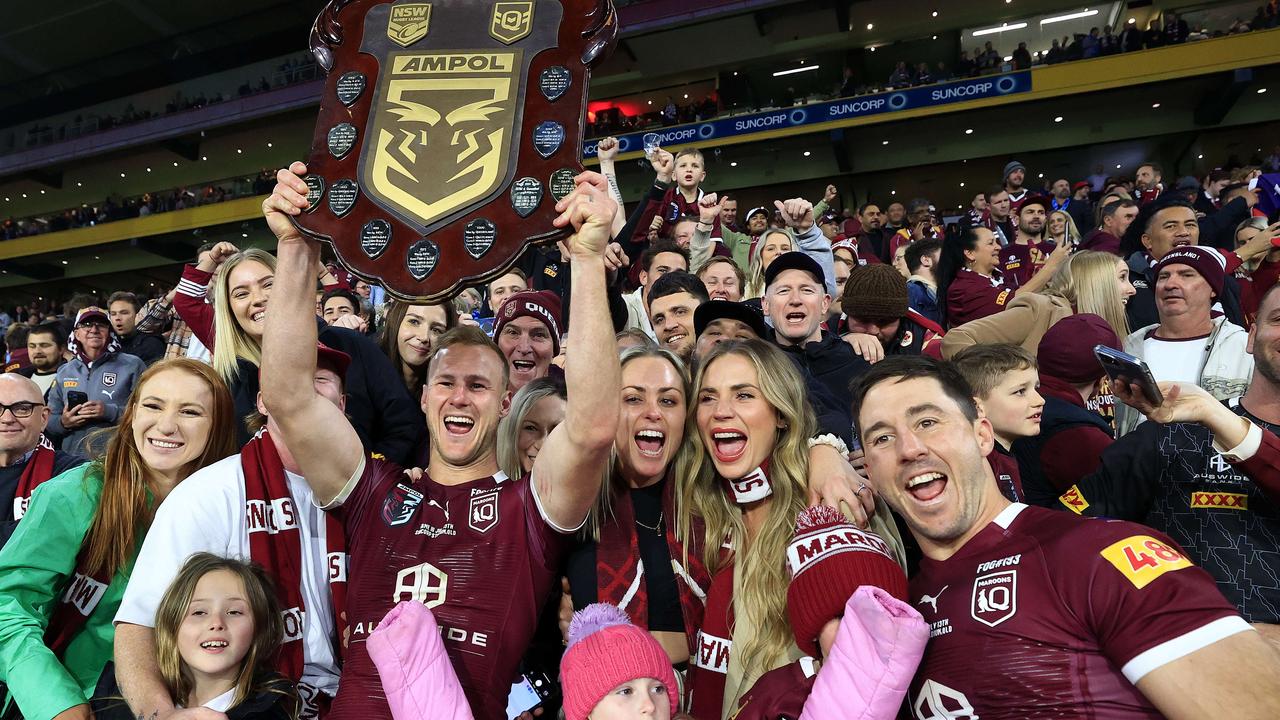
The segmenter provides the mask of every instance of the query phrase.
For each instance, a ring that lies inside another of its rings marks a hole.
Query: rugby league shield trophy
[[[567,232],[553,227],[555,202],[573,190],[573,177],[582,171],[581,148],[590,68],[605,59],[616,38],[617,22],[612,0],[440,0],[425,2],[372,0],[331,0],[318,17],[311,33],[311,50],[328,75],[307,166],[310,207],[293,221],[303,232],[331,243],[346,269],[404,299],[437,303],[469,285],[486,281],[508,270],[529,243],[551,242]]]

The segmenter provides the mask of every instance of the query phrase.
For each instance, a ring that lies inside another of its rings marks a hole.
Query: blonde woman
[[[629,348],[620,353],[622,384],[619,422],[609,473],[586,533],[567,561],[568,596],[561,607],[562,628],[567,627],[572,611],[599,602],[611,603],[626,611],[636,625],[649,631],[664,649],[672,663],[679,665],[691,659],[703,621],[704,599],[712,581],[704,563],[702,522],[683,502],[675,476],[676,458],[692,442],[687,431],[690,381],[686,365],[670,350],[649,345]],[[825,445],[806,450],[809,489],[833,476],[821,454],[836,455]],[[869,508],[855,508],[856,519],[862,519]],[[684,535],[676,536],[677,525],[685,527]]]
[[[1081,235],[1073,219],[1066,211],[1056,210],[1050,214],[1047,225],[1047,239],[1057,244],[1067,243],[1073,246],[1078,245],[1081,239]]]
[[[1110,253],[1095,251],[1078,251],[1054,274],[1040,293],[1019,293],[1001,313],[969,322],[951,329],[942,340],[943,357],[949,359],[961,350],[976,344],[1007,343],[1019,345],[1031,352],[1035,352],[1044,333],[1059,320],[1077,312],[1096,314],[1105,319],[1121,338],[1129,331],[1124,307],[1136,291],[1129,279],[1129,268],[1123,260]]]
[[[174,298],[174,309],[211,353],[213,367],[229,386],[238,419],[251,417],[256,413],[262,336],[276,269],[276,258],[267,251],[253,248],[242,250],[224,241],[201,253],[196,264],[185,267]],[[346,411],[366,448],[395,462],[410,463],[413,450],[425,439],[425,425],[416,399],[411,398],[402,374],[381,351],[374,340],[358,332],[325,324],[318,320],[320,343],[347,353],[353,359],[346,381]],[[243,445],[253,434],[243,422],[237,425],[239,443]],[[329,272],[317,266],[317,282]],[[209,290],[214,298],[211,306],[205,299]]]
[[[698,540],[704,545],[703,560],[712,577],[698,647],[715,647],[710,654],[696,656],[690,683],[693,717],[709,720],[725,717],[762,674],[801,657],[787,619],[786,600],[788,582],[786,549],[794,533],[796,517],[808,504],[809,443],[816,426],[798,369],[776,346],[758,339],[718,344],[706,357],[695,378],[693,404],[686,427],[687,442],[677,462],[678,499],[681,509],[676,535],[689,547]],[[871,519],[871,530],[881,536],[902,563],[901,543],[891,520],[883,509]],[[701,538],[694,538],[694,516],[705,523]]]
[[[142,375],[101,458],[42,483],[31,497],[29,508],[0,555],[0,681],[9,687],[9,705],[16,703],[19,714],[31,720],[47,720],[56,716],[89,718],[87,701],[113,651],[113,622],[140,547],[158,505],[191,473],[235,453],[234,414],[225,383],[208,365],[184,358],[158,362]]]
[[[545,377],[531,381],[512,396],[509,413],[500,421],[497,436],[497,453],[499,468],[511,478],[519,478],[529,473],[546,437],[564,420],[567,402],[567,393],[563,379],[555,377]]]
[[[742,296],[744,300],[758,299],[763,296],[765,287],[764,276],[764,271],[773,260],[780,255],[793,250],[795,245],[792,234],[784,229],[769,229],[762,235],[751,254],[751,259],[747,282]]]

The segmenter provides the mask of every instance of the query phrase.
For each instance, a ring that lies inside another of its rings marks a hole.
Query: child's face
[[[196,681],[234,681],[240,670],[241,663],[251,646],[254,634],[254,623],[244,586],[238,576],[226,570],[217,570],[206,574],[199,580],[177,634],[178,651]]]
[[[981,402],[998,438],[1008,441],[1021,437],[1031,437],[1039,434],[1044,398],[1037,392],[1038,374],[1035,368],[1027,368],[1008,373],[1004,378]]]
[[[589,720],[670,720],[670,702],[667,689],[661,681],[651,678],[638,678],[615,688],[599,702],[588,716]]]
[[[684,155],[675,161],[674,177],[680,187],[687,189],[697,188],[705,178],[705,172],[702,159],[696,155]]]

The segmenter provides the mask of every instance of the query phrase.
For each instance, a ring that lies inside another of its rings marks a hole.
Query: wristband
[[[838,437],[833,434],[828,433],[808,439],[808,445],[809,449],[813,449],[816,445],[826,445],[835,449],[843,456],[848,456],[849,452],[847,445]]]
[[[696,225],[696,229],[703,232],[710,232],[714,229],[714,225],[710,223],[706,223],[700,220]]]

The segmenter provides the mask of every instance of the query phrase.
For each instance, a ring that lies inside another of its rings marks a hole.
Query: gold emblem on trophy
[[[426,36],[428,31],[431,12],[431,5],[427,3],[413,3],[393,6],[389,17],[387,31],[388,37],[393,41],[402,46],[407,47]]]
[[[364,187],[423,228],[496,190],[506,174],[514,125],[521,50],[503,52],[465,52],[434,54],[403,53],[392,55],[382,76],[384,101],[370,123],[370,137],[376,143],[371,160],[365,166]]]
[[[495,2],[493,16],[489,32],[492,37],[505,44],[509,45],[527,36],[531,32],[534,4],[532,0]]]

